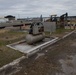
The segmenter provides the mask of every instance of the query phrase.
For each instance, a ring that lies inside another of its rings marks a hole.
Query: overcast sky
[[[68,15],[72,15],[76,16],[76,0],[0,0],[0,16],[1,16],[5,15],[3,16],[8,15],[13,15],[17,17],[37,17],[41,15],[42,14],[44,16],[48,16],[52,14],[57,14],[59,17],[62,13],[63,14],[67,12],[70,14]]]

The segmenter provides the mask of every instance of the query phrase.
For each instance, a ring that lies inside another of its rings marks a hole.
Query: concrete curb
[[[63,36],[62,39],[63,39],[69,36],[73,33],[75,32],[75,30]]]
[[[19,68],[19,62],[26,58],[27,57],[23,56],[19,58],[8,64],[3,66],[3,67],[0,68],[0,75],[8,75],[9,70],[13,71],[12,72],[16,70],[17,68],[18,66]]]
[[[50,45],[54,44],[56,41],[57,43],[58,37],[54,37],[56,38],[52,40],[40,45],[32,49],[27,53],[27,57],[28,57],[32,55],[45,48],[49,46]]]
[[[23,56],[19,58],[8,64],[3,66],[3,67],[0,68],[0,75],[11,75],[13,73],[7,74],[9,73],[8,70],[11,70],[12,73],[14,69],[15,71],[19,65],[19,62],[25,59],[26,58],[28,57],[24,56]],[[37,51],[33,52],[34,53],[38,52],[38,51],[43,49],[44,48],[57,42],[60,40],[61,40],[69,36],[73,33],[75,32],[75,30],[71,32],[62,37],[63,38],[58,38],[54,39],[54,41],[46,43],[48,44],[46,45],[45,45],[38,49]]]

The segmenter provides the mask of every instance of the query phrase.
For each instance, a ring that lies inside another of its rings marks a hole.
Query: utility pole
[[[43,19],[42,14],[40,17],[40,20],[42,23]]]

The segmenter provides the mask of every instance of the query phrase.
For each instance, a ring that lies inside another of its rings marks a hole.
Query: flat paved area
[[[41,41],[39,41],[40,42],[34,43],[33,45],[30,45],[26,43],[25,39],[24,41],[21,41],[19,43],[14,43],[14,44],[8,45],[8,47],[15,49],[16,50],[20,51],[21,52],[26,54],[28,54],[28,53],[34,52],[37,48],[40,48],[41,46],[44,46],[45,43],[47,45],[48,42],[53,42],[53,40],[55,40],[56,38],[53,38],[51,37],[51,38],[46,38]],[[58,39],[58,38],[57,39]]]
[[[21,61],[19,66],[23,68],[18,72],[15,74],[12,75],[76,75],[76,33],[73,33],[73,34],[66,38],[62,40],[61,40],[53,45],[48,47],[48,48],[45,49],[38,53],[37,53],[29,58],[22,61]]]

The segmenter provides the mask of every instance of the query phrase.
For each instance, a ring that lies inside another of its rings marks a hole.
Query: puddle
[[[35,60],[39,58],[40,57],[46,55],[43,53],[37,53],[37,58],[36,56]]]
[[[76,75],[76,55],[74,56],[70,56],[66,59],[64,60],[62,59],[58,61],[61,63],[62,70],[62,73],[56,73],[56,75]]]

